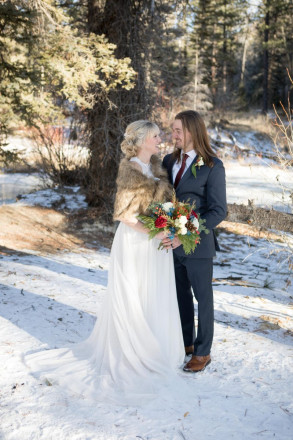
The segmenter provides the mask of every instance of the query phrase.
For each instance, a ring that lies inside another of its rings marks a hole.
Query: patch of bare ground
[[[67,230],[76,236],[81,238],[86,244],[92,248],[97,248],[101,246],[108,248],[111,248],[112,243],[116,227],[115,226],[112,221],[112,213],[108,212],[104,217],[100,215],[100,211],[96,208],[87,208],[89,209],[82,210],[70,215]]]
[[[246,224],[233,222],[223,221],[217,228],[226,232],[231,233],[238,235],[242,235],[249,236],[256,238],[264,238],[273,241],[284,242],[282,235],[276,233],[265,229]]]
[[[86,212],[81,216],[69,216],[64,213],[51,209],[34,206],[35,207],[10,205],[4,205],[0,207],[0,251],[7,253],[11,253],[19,251],[26,251],[30,250],[42,253],[53,253],[66,250],[75,252],[79,252],[81,248],[96,247],[91,244],[96,242],[98,247],[101,245],[107,247],[111,246],[113,236],[113,232],[104,230],[99,226],[90,220],[89,227],[83,227],[88,221]]]

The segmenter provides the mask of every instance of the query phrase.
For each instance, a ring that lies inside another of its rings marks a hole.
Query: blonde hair
[[[146,120],[138,120],[128,125],[124,134],[124,139],[121,145],[121,150],[125,155],[127,159],[129,159],[137,155],[139,149],[147,137],[148,137],[155,132],[159,130],[158,126],[154,123]]]

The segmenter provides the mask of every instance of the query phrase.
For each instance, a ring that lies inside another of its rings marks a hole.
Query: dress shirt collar
[[[191,150],[186,153],[185,154],[183,150],[181,152],[181,162],[183,158],[184,153],[185,155],[186,154],[189,156],[187,160],[189,159],[193,159],[192,160],[196,157],[196,153],[194,149]]]

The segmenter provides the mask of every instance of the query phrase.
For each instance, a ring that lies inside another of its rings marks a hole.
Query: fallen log
[[[249,200],[249,205],[237,204],[228,204],[228,214],[225,220],[231,222],[235,222],[248,224],[257,227],[265,229],[271,229],[286,232],[293,233],[293,215],[289,213],[280,212],[273,209],[262,208],[254,206]]]

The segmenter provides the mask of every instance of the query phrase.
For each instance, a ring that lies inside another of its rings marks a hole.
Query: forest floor
[[[106,294],[110,249],[115,227],[99,223],[84,202],[84,197],[78,188],[73,187],[61,190],[40,190],[21,198],[18,202],[0,206],[0,347],[0,439],[7,440],[225,440],[269,439],[291,440],[293,421],[292,386],[293,378],[293,302],[292,267],[285,249],[293,245],[293,236],[259,230],[248,225],[224,222],[217,229],[221,250],[214,262],[215,335],[212,353],[212,363],[204,372],[195,375],[179,372],[192,394],[193,399],[181,399],[163,403],[159,399],[139,407],[131,407],[102,404],[93,405],[32,376],[23,363],[22,356],[35,351],[66,346],[83,340],[89,335],[100,312],[100,306]],[[282,173],[275,164],[270,164],[265,173],[264,164],[238,162],[234,159],[226,161],[228,198],[242,202],[254,192],[258,204],[266,204],[273,200],[278,205],[289,204],[280,194],[273,195],[273,173]]]

